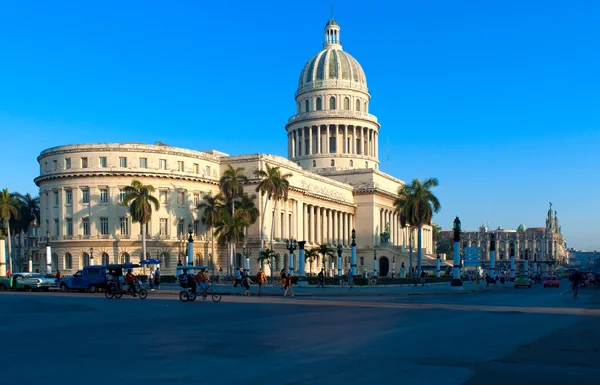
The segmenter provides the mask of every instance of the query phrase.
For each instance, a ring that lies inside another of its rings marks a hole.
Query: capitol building
[[[248,194],[254,194],[259,181],[253,171],[267,166],[280,167],[282,174],[291,174],[288,200],[276,204],[267,200],[264,224],[259,220],[249,228],[245,246],[250,253],[251,271],[255,273],[262,232],[266,248],[270,244],[271,218],[274,218],[274,250],[286,255],[285,243],[287,239],[305,240],[308,249],[324,243],[343,246],[344,269],[349,263],[352,228],[356,230],[358,272],[373,271],[374,249],[377,245],[380,275],[391,274],[395,260],[397,274],[401,261],[408,265],[408,228],[403,228],[392,204],[403,181],[379,170],[379,134],[381,127],[376,116],[370,113],[370,96],[365,73],[358,61],[342,49],[339,24],[332,19],[325,25],[323,49],[307,61],[301,71],[295,96],[295,113],[285,124],[287,135],[287,158],[266,154],[229,155],[215,150],[201,151],[172,147],[160,142],[154,144],[128,143],[77,144],[54,147],[42,151],[38,158],[41,173],[34,181],[39,186],[41,199],[40,242],[46,242],[45,233],[50,235],[52,267],[68,275],[89,264],[136,262],[142,258],[141,224],[133,222],[127,208],[122,205],[123,188],[135,180],[155,187],[160,209],[154,212],[148,225],[147,257],[162,259],[163,275],[174,274],[177,261],[185,261],[188,226],[193,228],[195,264],[227,268],[227,246],[216,244],[215,255],[211,255],[212,233],[202,223],[196,207],[206,194],[218,194],[220,176],[228,166],[242,167],[250,182],[243,187]],[[433,261],[432,227],[424,226],[423,233],[424,264]],[[389,245],[378,245],[379,236],[387,227],[390,238]],[[266,196],[258,195],[256,204],[262,219]],[[320,270],[323,261],[314,261],[313,272]],[[236,256],[235,266],[244,266],[240,256]]]

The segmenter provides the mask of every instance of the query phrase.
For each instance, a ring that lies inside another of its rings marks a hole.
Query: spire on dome
[[[339,25],[333,18],[333,7],[332,12],[330,20],[327,23],[325,27],[325,41],[323,47],[325,49],[330,48],[334,48],[341,49],[340,33],[340,29]]]

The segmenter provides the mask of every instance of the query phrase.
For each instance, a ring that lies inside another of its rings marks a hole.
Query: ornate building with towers
[[[365,73],[358,62],[342,49],[339,24],[332,19],[325,25],[323,49],[310,59],[301,71],[295,98],[296,113],[286,123],[288,158],[266,154],[228,155],[214,150],[200,151],[172,147],[159,142],[155,144],[124,143],[76,144],[45,149],[39,156],[40,175],[34,179],[40,190],[41,204],[41,241],[45,242],[48,233],[52,247],[52,266],[70,275],[85,265],[137,261],[141,258],[141,229],[122,204],[123,190],[134,179],[154,186],[161,206],[153,215],[148,227],[147,256],[163,260],[163,274],[174,274],[177,260],[184,259],[188,225],[193,228],[195,264],[208,264],[225,269],[227,265],[241,266],[243,255],[230,262],[224,245],[216,245],[215,256],[211,251],[212,233],[201,223],[196,206],[205,194],[219,192],[218,180],[227,166],[242,167],[250,182],[245,186],[246,193],[253,194],[259,181],[253,172],[268,165],[279,167],[283,173],[291,174],[288,200],[276,205],[259,194],[256,205],[265,219],[261,229],[261,219],[249,228],[245,246],[250,255],[251,271],[256,271],[261,232],[266,246],[270,243],[270,230],[274,220],[274,250],[284,255],[286,239],[305,240],[307,249],[324,243],[343,247],[343,269],[348,268],[352,229],[356,230],[358,272],[373,271],[374,248],[378,247],[379,275],[391,274],[395,261],[397,273],[402,261],[408,266],[408,228],[403,228],[392,204],[403,181],[379,170],[378,141],[380,126],[375,116],[369,113],[370,96]],[[423,226],[423,249],[434,264],[431,226]],[[316,272],[322,267],[332,270],[338,268],[316,261],[305,270]],[[281,260],[272,270],[279,271],[284,264]]]

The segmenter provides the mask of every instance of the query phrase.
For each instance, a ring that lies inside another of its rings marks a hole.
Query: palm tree
[[[11,241],[10,222],[11,218],[19,218],[19,202],[15,199],[13,194],[10,194],[8,189],[6,188],[0,192],[0,217],[3,221],[4,225],[7,230],[8,241],[8,245],[9,267],[11,271],[13,270],[11,252]],[[0,261],[0,262],[4,263],[6,261]]]
[[[261,265],[261,270],[262,268],[264,272],[264,264],[265,262],[270,265],[271,264],[271,260],[274,256],[274,251],[268,248],[267,249],[259,251],[259,256],[257,259],[257,263],[258,261]]]
[[[14,195],[20,202],[20,221],[20,228],[26,233],[29,239],[29,232],[30,226],[34,223],[39,223],[40,219],[40,200],[39,196],[33,198],[30,193],[23,195],[19,193],[15,193]],[[28,262],[32,260],[32,256],[30,250],[30,243],[28,243],[27,248],[29,251],[28,255],[29,259]]]
[[[254,175],[261,179],[256,189],[256,192],[260,192],[263,197],[266,193],[267,197],[264,204],[260,235],[261,250],[263,247],[263,236],[264,223],[266,212],[266,205],[269,200],[275,200],[276,204],[275,211],[273,209],[270,238],[270,248],[273,249],[274,226],[275,218],[275,213],[278,207],[278,202],[282,199],[286,201],[288,199],[289,183],[288,178],[293,175],[289,173],[282,175],[279,167],[272,167],[268,164],[265,164],[265,170],[255,170]]]
[[[319,258],[320,253],[318,248],[313,248],[305,252],[305,261],[309,261],[310,265],[310,273],[312,276],[312,263]]]
[[[249,195],[245,193],[238,199],[237,209],[235,214],[243,218],[246,223],[245,232],[245,237],[247,240],[248,234],[248,228],[256,222],[260,214],[258,209],[255,203],[257,197],[255,194]]]
[[[327,244],[321,244],[320,246],[316,248],[318,254],[319,254],[323,257],[322,259],[323,265],[326,269],[327,268],[326,263],[327,259],[330,259],[330,261],[334,261],[335,257],[336,259],[335,252],[336,250],[329,245]]]
[[[418,228],[417,273],[421,274],[422,246],[422,226],[431,224],[433,213],[437,213],[441,208],[438,198],[431,192],[432,187],[437,187],[439,183],[437,178],[428,178],[422,182],[415,178],[410,185],[405,185],[398,190],[398,196],[394,203],[395,209],[407,218],[408,223]]]
[[[230,164],[228,164],[226,169],[220,179],[220,189],[225,198],[226,205],[231,207],[231,217],[234,217],[235,209],[235,199],[243,194],[243,185],[248,183],[248,178],[243,173],[245,169],[241,167],[235,168]],[[231,269],[234,255],[235,255],[235,244],[231,244],[230,249],[231,253],[228,259],[228,270],[229,274],[233,274]]]
[[[157,212],[159,210],[160,206],[158,199],[151,194],[156,190],[153,186],[143,184],[137,180],[132,180],[131,185],[124,188],[125,197],[123,199],[123,206],[129,206],[129,211],[132,217],[134,223],[139,222],[142,229],[142,259],[147,259],[146,242],[146,225],[151,220],[152,212],[152,205]]]
[[[224,207],[224,198],[222,194],[218,194],[214,196],[209,193],[203,197],[203,201],[198,204],[197,208],[201,213],[201,220],[204,225],[209,227],[211,236],[212,246],[212,250],[211,257],[214,258],[214,226],[220,219],[219,211]],[[210,260],[210,264],[214,267],[214,261]]]
[[[227,244],[231,246],[244,241],[244,230],[247,225],[244,219],[238,215],[231,215],[226,208],[222,208],[219,212],[219,220],[215,223],[214,234],[217,238],[220,244]],[[233,259],[228,261],[229,267],[233,264]]]
[[[437,243],[441,240],[442,236],[441,233],[442,229],[441,226],[435,223],[433,223],[432,226],[432,239],[433,243],[435,246],[435,250],[437,253]]]

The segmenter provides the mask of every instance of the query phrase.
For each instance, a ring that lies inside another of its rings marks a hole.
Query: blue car
[[[105,280],[106,270],[106,266],[86,266],[83,270],[79,270],[73,275],[65,278],[60,281],[59,288],[61,292],[67,292],[71,290],[88,291],[91,293],[95,293],[98,289],[106,287]]]

